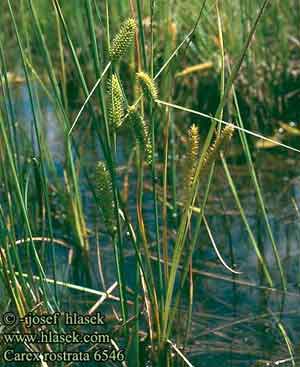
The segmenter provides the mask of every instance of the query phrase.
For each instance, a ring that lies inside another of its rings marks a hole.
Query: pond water
[[[268,262],[277,290],[270,290],[263,279],[261,270],[223,171],[222,167],[218,165],[206,211],[206,218],[217,246],[227,264],[233,266],[243,274],[235,275],[226,270],[217,257],[205,227],[203,225],[193,260],[194,277],[193,281],[194,301],[192,323],[186,354],[193,365],[207,367],[232,366],[241,367],[260,365],[264,366],[272,362],[276,365],[289,366],[289,352],[280,328],[282,324],[295,348],[296,358],[300,339],[300,219],[298,211],[300,207],[300,161],[296,153],[284,151],[278,149],[258,151],[255,156],[255,164],[269,216],[270,223],[283,263],[288,283],[288,293],[280,292],[280,279],[273,253],[271,243],[250,177],[247,167],[242,164],[234,164],[234,158],[230,162],[230,169],[253,233]],[[91,251],[92,283],[90,287],[98,290],[102,289],[97,260],[97,244],[100,248],[105,283],[108,287],[115,282],[116,278],[112,247],[105,236],[101,235],[98,241],[91,233],[90,238]],[[64,150],[61,130],[56,121],[54,111],[45,96],[40,101],[47,144],[56,166],[62,172]],[[14,91],[16,119],[21,128],[27,131],[28,137],[32,136],[32,118],[26,87],[20,86]],[[66,307],[85,310],[96,302],[98,297],[59,287],[64,297]],[[59,280],[76,282],[82,274],[67,266],[68,258],[68,249],[58,246],[56,250],[57,260],[59,264],[57,276]],[[93,231],[95,211],[92,196],[84,182],[82,190],[84,209],[87,214],[89,228]],[[78,138],[79,146],[84,140],[83,161],[89,169],[94,163],[94,153],[98,148],[93,139]],[[118,158],[120,167],[126,164],[128,156],[127,136],[120,138],[118,146]],[[146,223],[153,226],[151,193],[146,191],[144,199]],[[136,186],[134,174],[130,173],[129,206],[134,211]],[[127,260],[125,265],[129,270],[133,265],[133,251],[131,246],[126,247]],[[63,228],[55,228],[56,236],[69,242],[68,233],[64,233]],[[133,273],[128,271],[128,284],[131,285]],[[187,303],[182,305],[182,313],[186,312]],[[120,183],[124,171],[120,168]],[[110,306],[105,307],[112,313]]]

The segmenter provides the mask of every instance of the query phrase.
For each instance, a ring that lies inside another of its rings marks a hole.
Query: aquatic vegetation
[[[267,0],[201,1],[164,2],[147,1],[111,2],[86,0],[77,4],[57,0],[41,2],[35,0],[21,1],[20,9],[10,0],[6,0],[3,10],[7,24],[0,39],[0,177],[0,233],[0,277],[1,309],[15,314],[20,320],[11,324],[1,316],[1,334],[34,334],[45,331],[60,335],[73,331],[63,318],[57,323],[24,328],[21,321],[25,315],[56,317],[79,311],[88,325],[75,325],[76,332],[101,337],[103,323],[110,338],[99,343],[64,344],[65,352],[78,353],[83,349],[96,365],[108,358],[129,367],[219,365],[219,355],[223,364],[245,366],[241,361],[243,352],[248,364],[265,356],[268,350],[255,333],[261,332],[263,343],[269,337],[274,360],[282,356],[296,366],[294,346],[297,330],[291,328],[282,298],[298,296],[290,280],[294,276],[285,264],[286,260],[266,197],[271,194],[259,174],[255,146],[261,147],[263,141],[297,155],[300,150],[274,134],[269,138],[260,132],[255,101],[260,101],[262,91],[266,91],[266,107],[278,91],[270,91],[274,78],[287,64],[284,55],[295,55],[295,48],[286,44],[286,31],[292,15],[282,13],[281,4]],[[274,19],[280,23],[275,34],[282,35],[284,51],[273,62],[264,44],[276,51],[279,43],[270,33]],[[29,343],[12,343],[14,348],[43,355],[46,345],[34,341]],[[297,142],[300,133],[296,127],[280,122],[275,112],[274,120]],[[237,145],[244,164],[241,169],[237,156],[230,155],[230,164],[226,151]],[[63,345],[57,343],[47,343],[47,353],[60,354]],[[299,88],[295,84],[286,99],[293,102]],[[98,348],[104,341],[110,348],[103,354]],[[259,213],[257,231],[253,218],[255,209]],[[291,204],[300,218],[298,203],[294,200]],[[7,348],[0,337],[0,354]],[[272,323],[266,333],[262,320]],[[96,325],[88,324],[94,316],[100,322]],[[240,311],[237,299],[246,299]],[[277,106],[267,110],[270,116]],[[258,293],[253,304],[248,301]],[[9,76],[21,74],[13,81]],[[273,196],[280,200],[283,192]]]

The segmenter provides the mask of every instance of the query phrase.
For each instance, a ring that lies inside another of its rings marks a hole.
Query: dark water
[[[247,167],[241,164],[234,164],[234,158],[229,166],[252,230],[257,241],[268,262],[277,290],[268,290],[244,225],[221,167],[217,168],[206,212],[206,218],[217,246],[227,264],[242,272],[242,275],[234,275],[224,268],[218,259],[212,247],[206,228],[202,226],[201,234],[195,250],[193,263],[194,275],[193,283],[194,297],[193,313],[191,329],[185,353],[193,365],[214,367],[225,366],[243,367],[271,363],[282,366],[290,366],[288,349],[279,326],[284,325],[285,330],[293,345],[296,357],[299,346],[300,330],[300,243],[300,219],[296,209],[300,204],[300,164],[297,154],[274,149],[259,151],[255,157],[255,164],[269,216],[270,223],[283,263],[288,283],[288,292],[284,294],[280,290],[280,280],[270,240],[263,217],[260,210]],[[91,287],[98,290],[102,289],[98,268],[96,247],[100,246],[105,284],[108,287],[116,281],[115,266],[111,244],[107,242],[105,235],[100,235],[98,242],[92,234],[90,238],[91,251],[92,283]],[[61,129],[57,123],[54,112],[46,97],[40,100],[47,144],[58,170],[62,169],[64,152]],[[16,103],[15,108],[17,120],[27,134],[31,135],[32,118],[26,88],[20,87],[15,90]],[[98,298],[94,295],[84,294],[61,286],[60,291],[67,307],[85,310],[93,305]],[[66,266],[68,259],[68,250],[57,245],[56,251],[58,264],[57,279],[75,283],[78,276],[85,276],[72,265]],[[92,169],[95,159],[95,152],[99,152],[96,141],[77,136],[78,142],[84,142],[85,146],[82,155],[83,164]],[[95,210],[92,196],[84,182],[82,188],[84,208],[87,215],[89,228],[93,231],[95,224]],[[146,192],[144,197],[145,207],[145,221],[150,228],[150,238],[154,239],[154,222],[151,197],[151,192]],[[118,140],[118,160],[121,168],[127,162],[129,151],[128,137],[124,136]],[[134,253],[131,247],[127,246],[125,250],[127,255],[126,266],[129,286],[134,282],[132,269]],[[135,176],[130,174],[129,205],[134,213]],[[63,232],[63,228],[56,228],[57,236],[67,241],[71,239]],[[188,300],[182,303],[182,314],[186,313]],[[120,168],[120,183],[126,170]],[[108,305],[107,312],[112,312]]]

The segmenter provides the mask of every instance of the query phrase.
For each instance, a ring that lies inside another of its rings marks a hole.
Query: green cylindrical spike
[[[134,19],[133,18],[129,18],[122,24],[119,31],[114,38],[112,42],[110,52],[110,56],[111,60],[115,62],[119,60],[126,52],[127,50],[133,42],[135,33],[136,31],[136,23]]]
[[[114,203],[112,185],[111,175],[104,162],[98,162],[96,168],[96,193],[99,205],[103,214],[104,219],[108,232],[112,235],[116,230],[116,222],[114,208]]]
[[[115,129],[121,126],[122,122],[122,118],[124,114],[124,100],[121,86],[119,81],[117,75],[113,74],[111,79],[109,79],[108,84],[109,105],[108,112],[109,119],[111,126]]]
[[[128,112],[128,121],[130,125],[133,130],[137,140],[144,151],[146,160],[149,165],[153,164],[152,163],[152,145],[151,136],[148,124],[146,122],[140,114],[135,108],[136,107],[129,107]]]
[[[158,91],[156,85],[154,81],[147,73],[143,72],[139,72],[138,74],[137,72],[137,79],[143,91],[144,95],[151,99],[156,100],[158,97]]]

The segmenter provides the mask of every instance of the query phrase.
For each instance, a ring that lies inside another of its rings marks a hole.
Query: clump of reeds
[[[139,72],[136,76],[138,81],[145,96],[149,99],[156,100],[158,97],[158,91],[156,85],[154,81],[147,73],[143,72]]]
[[[127,120],[129,125],[133,131],[135,136],[143,151],[144,151],[146,161],[150,166],[152,163],[152,146],[151,135],[150,130],[148,125],[144,119],[134,106],[130,106],[128,110],[128,115]]]
[[[134,40],[134,36],[136,31],[136,23],[134,19],[133,18],[129,18],[122,24],[119,31],[114,38],[111,45],[110,52],[110,57],[111,61],[115,62],[119,60],[126,52],[129,47],[130,47]]]
[[[108,85],[109,105],[108,110],[109,121],[111,126],[115,129],[121,126],[124,113],[124,100],[121,86],[118,78],[116,74],[112,74],[112,77],[108,80]]]
[[[116,230],[116,221],[114,209],[115,208],[113,195],[111,174],[110,173],[104,162],[98,161],[96,168],[96,191],[97,199],[103,215],[107,230],[110,234],[114,234]]]

